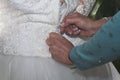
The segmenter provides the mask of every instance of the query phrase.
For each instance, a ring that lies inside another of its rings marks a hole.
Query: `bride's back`
[[[50,32],[58,32],[58,27],[60,23],[61,18],[62,18],[69,13],[74,11],[74,10],[78,4],[78,1],[80,0],[73,0],[72,3],[69,1],[61,6],[61,4],[59,0],[8,0],[1,0],[0,5],[2,5],[0,9],[1,11],[1,15],[0,13],[1,19],[1,26],[5,26],[1,28],[0,38],[4,39],[3,40],[1,43],[2,49],[1,47],[2,54],[12,55],[31,56],[36,56],[49,57],[51,56],[48,50],[48,47],[45,42]],[[76,43],[78,43],[78,40],[76,39],[74,40],[72,40]],[[68,5],[71,4],[70,6]]]

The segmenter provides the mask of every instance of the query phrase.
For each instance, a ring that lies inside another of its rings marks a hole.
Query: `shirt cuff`
[[[85,54],[83,50],[82,52],[81,46],[77,46],[73,48],[72,47],[71,53],[70,51],[69,57],[72,62],[75,66],[81,70],[85,70],[93,67],[93,66],[85,57],[87,56],[82,56]]]

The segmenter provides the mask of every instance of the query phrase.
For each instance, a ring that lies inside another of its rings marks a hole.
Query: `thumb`
[[[66,28],[70,28],[72,24],[73,25],[77,26],[78,24],[78,19],[74,18],[65,18],[62,23],[61,22],[60,29],[61,33],[64,33]]]
[[[65,18],[62,23],[61,26],[62,27],[69,27],[71,25],[77,25],[78,21],[78,19],[74,17],[70,18]]]

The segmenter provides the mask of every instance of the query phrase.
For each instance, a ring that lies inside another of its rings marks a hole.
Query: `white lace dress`
[[[61,4],[59,0],[0,0],[0,80],[115,80],[116,76],[113,76],[113,71],[110,70],[116,70],[113,66],[111,67],[112,64],[105,65],[97,68],[82,72],[76,69],[72,69],[64,65],[62,65],[53,60],[48,50],[48,47],[45,42],[50,32],[55,32],[59,33],[59,27],[60,23],[66,14],[73,12],[78,5],[79,4],[79,0],[66,0]],[[71,38],[65,35],[63,35],[67,38],[75,45],[81,44],[85,41],[79,38]],[[92,6],[94,2],[94,0],[85,0],[87,5],[88,6]],[[88,14],[91,7],[87,7],[85,12],[88,11],[86,15]]]

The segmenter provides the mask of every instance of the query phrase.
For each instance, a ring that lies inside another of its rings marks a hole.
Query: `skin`
[[[64,64],[71,65],[72,65],[72,63],[69,58],[68,55],[69,57],[70,50],[74,47],[72,43],[65,38],[63,36],[53,32],[49,34],[49,37],[46,41],[47,45],[48,43],[49,49],[49,50],[53,58],[58,61]]]
[[[71,36],[75,36],[77,37],[81,36],[90,37],[94,35],[101,27],[101,26],[107,22],[105,19],[95,20],[93,20],[83,15],[76,13],[72,14],[74,15],[70,15],[66,16],[61,25],[61,33],[65,33]],[[60,35],[56,33],[52,32],[53,33],[50,33],[49,37],[46,41],[47,45],[48,43],[49,49],[49,50],[53,58],[57,61],[64,64],[71,65],[73,64],[69,58],[69,54],[71,50],[74,46],[73,44],[61,35]]]
[[[93,20],[89,18],[86,16],[82,15],[78,13],[74,13],[73,15],[69,15],[65,17],[61,25],[61,29],[60,27],[61,33],[65,33],[71,36],[76,36],[77,37],[81,36],[86,37],[90,37],[94,35],[101,27],[101,26],[107,22],[105,19],[95,20]]]

